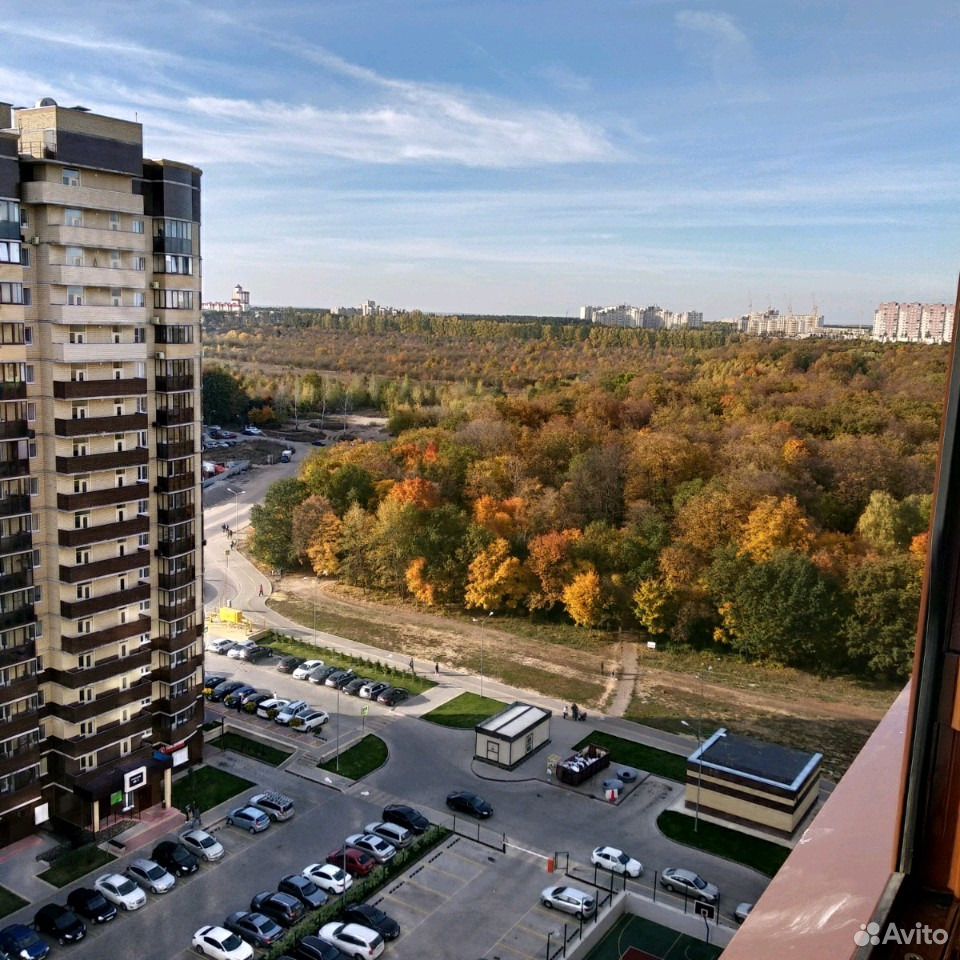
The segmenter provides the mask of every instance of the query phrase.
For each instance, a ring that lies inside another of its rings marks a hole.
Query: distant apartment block
[[[250,313],[250,293],[238,283],[234,287],[231,301],[215,301],[202,303],[202,309],[207,311],[239,315]]]
[[[952,341],[954,304],[934,303],[929,304],[888,302],[880,304],[875,313],[873,328],[873,338],[881,341],[898,342],[947,343]]]
[[[648,306],[643,308],[622,304],[621,305],[604,307],[584,306],[580,308],[580,319],[598,324],[651,330],[685,328],[700,330],[703,326],[703,312],[695,311],[674,312],[655,305]]]
[[[392,307],[378,304],[373,300],[367,300],[357,307],[350,307],[340,306],[335,308],[331,311],[332,315],[345,317],[352,316],[361,316],[365,317],[376,316],[394,316],[405,312],[403,308]]]

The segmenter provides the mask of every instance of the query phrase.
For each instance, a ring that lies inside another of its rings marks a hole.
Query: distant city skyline
[[[440,0],[254,4],[174,0],[158,6],[91,0],[78,21],[75,6],[52,0],[43,13],[11,6],[0,25],[5,51],[0,80],[15,106],[31,106],[42,96],[143,123],[147,155],[179,157],[204,168],[204,299],[225,299],[240,276],[258,304],[358,304],[369,298],[441,312],[578,316],[581,304],[689,304],[709,321],[771,307],[803,313],[818,307],[829,324],[870,324],[879,302],[952,302],[958,263],[958,75],[953,52],[960,22],[955,4],[870,5],[638,0],[470,3]]]

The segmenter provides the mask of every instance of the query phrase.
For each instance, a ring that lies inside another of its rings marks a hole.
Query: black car
[[[176,876],[182,876],[196,872],[199,866],[198,858],[181,843],[169,840],[160,842],[153,850],[151,858]]]
[[[264,701],[273,698],[273,694],[260,691],[249,694],[243,698],[242,703],[244,707],[251,704],[255,707]]]
[[[203,680],[203,688],[208,689],[212,689],[228,679],[225,675],[218,675],[214,674],[214,675],[205,676]]]
[[[245,650],[239,659],[248,662],[258,662],[271,656],[273,650],[263,646],[255,645]]]
[[[415,834],[423,834],[429,829],[430,823],[428,819],[416,809],[404,804],[390,804],[383,808],[382,816],[383,820],[403,826]]]
[[[342,687],[343,692],[349,695],[356,696],[358,695],[361,688],[372,681],[368,678],[359,677],[352,680]]]
[[[291,673],[305,661],[303,659],[295,656],[286,656],[281,659],[277,665],[278,672],[285,673]]]
[[[337,679],[333,687],[341,689],[342,690],[358,677],[355,672],[351,670],[346,670],[344,675]]]
[[[263,914],[284,926],[290,927],[304,917],[305,911],[304,904],[296,897],[283,892],[264,891],[255,895],[251,901],[251,911]]]
[[[400,926],[394,919],[376,907],[366,903],[357,903],[349,906],[342,912],[341,918],[344,922],[360,924],[376,931],[386,940],[394,940],[400,935]]]
[[[381,693],[377,698],[377,702],[390,706],[394,706],[409,698],[409,693],[406,689],[397,687],[391,687]]]
[[[98,924],[109,922],[117,917],[117,908],[106,900],[98,891],[92,888],[79,888],[72,891],[67,898],[67,906],[80,915]]]
[[[328,899],[327,894],[311,880],[300,874],[294,874],[282,878],[278,884],[278,891],[297,898],[307,909],[315,909],[325,904]]]
[[[241,687],[246,685],[243,681],[227,680],[212,689],[208,699],[212,702],[221,702],[228,695]]]
[[[50,903],[41,908],[34,917],[33,925],[38,932],[43,933],[57,940],[60,945],[81,941],[86,934],[86,926],[73,910],[55,903]]]
[[[223,698],[223,702],[225,706],[232,707],[236,706],[240,702],[242,702],[243,698],[252,693],[256,692],[256,688],[248,684],[244,684]]]
[[[239,911],[228,916],[224,922],[224,927],[247,941],[256,947],[269,947],[283,936],[284,930],[273,920],[260,913]]]
[[[447,795],[446,802],[449,809],[483,819],[490,817],[493,812],[492,806],[481,797],[468,791],[454,791]]]
[[[314,935],[308,935],[302,939],[296,948],[295,953],[298,960],[340,960],[345,956],[339,949]]]

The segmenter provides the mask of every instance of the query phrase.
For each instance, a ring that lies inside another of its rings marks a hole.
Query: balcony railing
[[[180,491],[194,487],[196,483],[194,471],[167,476],[161,476],[157,478],[156,488],[158,492],[167,493]]]
[[[188,457],[197,452],[195,448],[195,442],[192,440],[175,443],[157,443],[157,458],[167,460]]]
[[[156,378],[156,390],[162,392],[190,391],[194,389],[195,380],[193,375],[165,376],[159,374]]]
[[[27,394],[27,385],[23,380],[18,382],[0,382],[0,401],[21,400],[26,398]]]
[[[32,536],[30,532],[21,532],[4,536],[0,536],[0,555],[10,554],[20,552],[31,549],[32,545]]]
[[[147,465],[150,455],[145,447],[131,450],[117,451],[79,456],[63,457],[59,456],[55,458],[56,471],[63,474],[73,474],[131,466]]]
[[[32,604],[28,605],[20,606],[4,612],[0,612],[0,630],[6,630],[15,627],[25,625],[32,622],[36,619]]]
[[[62,648],[66,653],[77,654],[89,651],[105,645],[119,642],[141,634],[149,633],[151,622],[149,617],[140,616],[126,623],[103,629],[71,636],[64,635],[61,639]]]
[[[83,546],[102,541],[118,539],[149,531],[149,518],[137,516],[127,520],[81,528],[66,530],[58,530],[58,542],[60,546],[71,547]]]
[[[191,645],[198,639],[202,639],[204,628],[202,623],[188,627],[176,634],[154,637],[150,640],[153,649],[173,654]]]
[[[141,499],[147,499],[149,495],[149,485],[145,482],[134,483],[97,490],[90,490],[80,493],[57,493],[57,500],[58,509],[69,511],[94,507],[119,504]]]
[[[33,570],[29,568],[7,574],[0,574],[0,593],[5,593],[13,590],[26,588],[33,585]]]
[[[172,666],[161,666],[153,670],[152,679],[163,683],[172,684],[188,678],[203,664],[204,658],[202,654],[186,658],[182,663]]]
[[[157,546],[156,553],[160,556],[168,558],[184,554],[195,550],[197,544],[196,535],[194,534],[188,536],[159,542]]]
[[[175,589],[189,584],[195,582],[197,575],[195,567],[190,567],[189,569],[175,573],[160,573],[158,577],[158,585],[160,589],[169,590]]]
[[[45,715],[59,717],[71,723],[76,723],[93,718],[150,696],[152,685],[151,679],[147,678],[124,689],[112,690],[88,701],[65,704],[48,701],[44,709]]]
[[[55,399],[81,399],[128,396],[145,395],[147,391],[147,382],[145,378],[128,378],[122,379],[87,380],[81,381],[53,381],[53,391]],[[0,399],[19,399],[13,397],[7,398],[0,397]],[[22,397],[26,396],[25,384]]]
[[[34,802],[38,802],[42,799],[40,778],[38,769],[35,781],[17,790],[8,793],[0,794],[0,817],[12,811],[26,806]]]
[[[188,692],[173,698],[159,698],[151,703],[151,709],[153,713],[172,715],[181,711],[198,701],[200,693],[200,689],[198,686],[194,691]]]
[[[178,508],[164,509],[158,509],[157,519],[160,524],[168,525],[182,523],[194,519],[195,515],[195,507],[192,503]]]
[[[76,689],[150,665],[152,654],[150,645],[144,645],[125,657],[113,656],[96,662],[92,667],[63,670],[49,668],[42,674],[42,680],[52,682],[69,689]],[[0,701],[4,695],[4,691],[0,687]]]
[[[0,479],[6,479],[29,475],[29,459],[18,459],[4,460],[0,461]]]
[[[74,583],[131,570],[150,566],[150,554],[148,550],[138,550],[120,557],[109,558],[104,560],[70,566],[61,565],[59,569],[60,580],[69,583]]]
[[[17,515],[31,513],[30,496],[13,495],[0,498],[0,517],[7,517]]]
[[[65,419],[55,419],[55,435],[62,437],[69,437],[86,436],[98,434],[113,434],[147,429],[148,423],[146,413],[136,413],[118,416],[92,417]]]
[[[150,584],[139,584],[121,591],[117,591],[101,596],[72,601],[61,601],[60,608],[61,616],[68,619],[74,619],[90,616],[104,611],[121,607],[144,600],[150,599]]]
[[[0,421],[0,440],[7,440],[25,438],[29,435],[29,428],[26,419],[16,419]]]
[[[25,662],[36,658],[36,650],[35,641],[32,640],[26,643],[4,648],[0,648],[0,667],[6,667]],[[2,695],[0,695],[0,701],[2,701]]]
[[[158,616],[161,621],[173,621],[178,620],[193,613],[197,610],[197,599],[193,598],[190,600],[174,604],[165,605],[161,603],[158,607]]]
[[[116,721],[103,726],[94,735],[78,736],[68,739],[56,737],[48,737],[45,744],[50,748],[74,758],[100,749],[112,743],[141,734],[149,737],[152,727],[152,718],[148,711],[142,710],[126,722]],[[139,742],[131,743],[131,750],[139,749]]]
[[[38,743],[28,748],[7,754],[0,754],[0,777],[7,776],[40,763],[40,745]]]
[[[195,420],[195,411],[193,407],[186,407],[175,409],[158,409],[156,412],[158,426],[163,427],[193,423]]]

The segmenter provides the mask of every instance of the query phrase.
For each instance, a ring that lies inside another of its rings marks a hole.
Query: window
[[[193,290],[162,289],[164,290],[154,290],[154,308],[159,309],[193,309]]]
[[[90,522],[90,511],[79,511],[74,514],[75,529],[88,529]]]
[[[92,632],[92,620],[88,619],[78,620],[78,634],[88,634]]]
[[[141,256],[133,258],[133,270],[140,272],[144,272],[146,264],[146,258]]]
[[[76,584],[76,600],[87,600],[91,598],[92,594],[92,582],[85,582]]]
[[[80,186],[80,171],[72,168],[63,168],[61,173],[62,179],[62,184],[67,186],[74,187]]]
[[[136,307],[145,307],[145,294],[141,291],[135,291],[133,295],[133,305]]]
[[[123,367],[122,363],[116,362],[113,365],[113,380],[121,380],[123,376]]]
[[[94,699],[92,687],[84,687],[79,689],[78,694],[78,701],[81,703],[86,703],[90,702]]]
[[[21,212],[19,202],[11,200],[0,200],[0,222],[10,222],[15,223],[20,222],[23,227],[27,225],[26,219],[21,219]]]
[[[71,326],[69,333],[69,342],[72,344],[81,344],[85,343],[86,335],[86,328],[78,326]]]
[[[80,722],[80,732],[81,736],[88,736],[94,734],[96,729],[96,724],[94,719],[83,721]]]
[[[83,457],[88,455],[88,447],[86,441],[74,441],[72,445],[73,457]]]
[[[39,568],[41,563],[41,550],[37,549],[33,551],[33,559],[32,566],[35,568]]]
[[[83,548],[78,548],[75,552],[75,561],[77,565],[84,565],[90,563],[90,553],[89,549]]]
[[[138,482],[148,482],[149,478],[148,473],[148,465],[140,465],[137,469],[137,478]]]
[[[120,288],[111,288],[110,292],[111,302],[112,306],[117,307],[121,306],[122,302],[122,293]],[[119,342],[117,339],[115,342]]]
[[[138,431],[137,435],[138,447],[143,448],[147,447],[147,431]]]
[[[133,220],[131,225],[133,233],[138,234],[144,234],[144,225],[142,220],[136,219]]]
[[[119,327],[115,326],[112,329],[112,339],[114,344],[119,344],[121,341],[121,332]],[[119,297],[119,289],[117,293]]]
[[[109,217],[110,229],[116,231],[120,229],[121,221],[119,212],[115,211],[111,211]]]
[[[82,248],[75,246],[67,246],[65,254],[65,260],[67,265],[72,266],[83,266],[83,252]]]
[[[121,256],[119,250],[114,249],[110,251],[110,266],[114,269],[121,269]]]
[[[142,533],[138,535],[138,547],[145,548],[149,547],[149,533]]]
[[[139,580],[144,581],[149,581],[149,567],[142,567],[139,572]]]
[[[78,656],[78,668],[83,669],[87,669],[93,666],[93,653],[86,653]]]
[[[138,515],[144,516],[148,514],[148,509],[149,505],[147,500],[139,500],[138,503]]]
[[[22,304],[26,303],[23,285],[18,282],[0,282],[0,303],[5,304]]]
[[[38,442],[34,440],[29,442],[28,451],[28,456],[31,458],[36,458],[38,455]]]
[[[28,246],[21,246],[20,251],[20,262],[23,267],[30,267],[30,252]]]
[[[36,605],[42,603],[42,586],[34,586],[34,596],[33,601]]]
[[[154,254],[154,272],[160,274],[176,274],[188,276],[193,275],[193,258],[189,256],[173,254]]]
[[[5,263],[22,263],[21,247],[21,243],[14,241],[5,240],[0,242],[0,262]]]
[[[25,325],[23,329],[24,339],[24,343],[27,345],[32,345],[34,341],[33,332],[33,327],[29,325]]]
[[[84,301],[84,289],[80,286],[68,286],[67,291],[67,304],[73,306],[82,306]]]
[[[35,368],[33,364],[26,364],[25,369],[24,378],[26,383],[31,384],[35,383]]]
[[[30,477],[30,497],[39,496],[39,478],[35,477]]]
[[[80,474],[74,476],[74,493],[86,493],[88,489],[89,475],[78,475]]]
[[[134,342],[141,344],[146,342],[146,333],[144,327],[134,327]]]
[[[80,209],[67,208],[64,213],[64,221],[67,226],[79,227],[83,226],[83,215]]]
[[[126,474],[126,470],[115,470],[115,486],[119,488],[120,487],[124,486]]]
[[[96,767],[95,754],[89,754],[79,757],[79,766],[81,771],[86,771],[91,770]],[[83,734],[83,729],[84,724],[81,724],[81,734]]]

